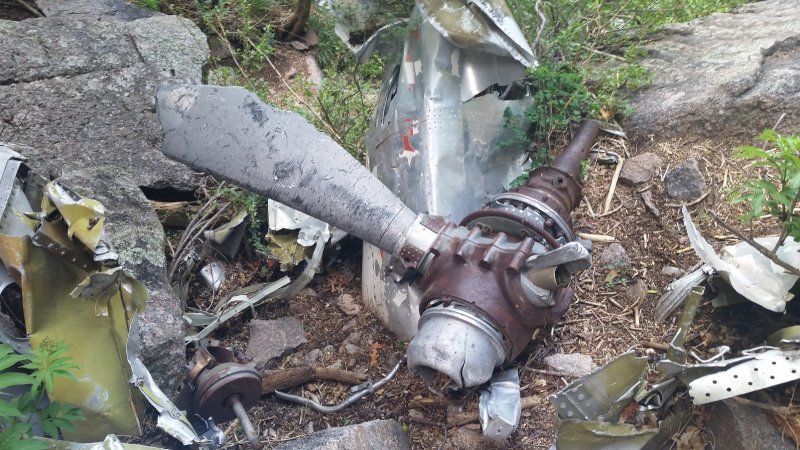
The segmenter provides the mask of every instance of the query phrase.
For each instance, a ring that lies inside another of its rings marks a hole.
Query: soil
[[[591,165],[583,185],[584,199],[573,215],[577,231],[610,236],[624,247],[633,262],[626,271],[595,266],[575,277],[572,284],[576,294],[573,304],[558,325],[538,330],[527,350],[518,358],[523,397],[535,396],[535,407],[524,410],[519,428],[508,441],[496,444],[482,438],[478,422],[447,427],[447,418],[461,412],[477,412],[478,392],[467,392],[459,400],[435,397],[418,377],[403,368],[394,380],[374,395],[338,413],[325,415],[266,395],[249,413],[267,448],[324,428],[389,418],[403,423],[414,449],[509,448],[531,449],[548,448],[554,441],[554,410],[547,398],[573,380],[556,375],[543,364],[543,358],[554,353],[579,353],[590,356],[599,367],[622,353],[653,354],[652,343],[667,344],[675,333],[679,310],[663,323],[654,318],[656,301],[674,277],[661,273],[666,265],[689,271],[699,263],[685,235],[679,206],[665,197],[663,174],[690,157],[697,159],[709,186],[708,194],[688,208],[703,235],[716,247],[739,242],[705,213],[711,209],[728,223],[738,225],[737,218],[747,206],[724,202],[729,187],[757,169],[732,160],[732,148],[743,143],[709,140],[658,139],[643,137],[627,141],[611,135],[602,137],[597,146],[630,157],[643,152],[654,152],[663,158],[663,166],[650,183],[635,187],[617,185],[608,212],[604,208],[614,171],[614,166]],[[403,356],[406,343],[400,342],[369,311],[350,317],[335,302],[340,295],[348,293],[360,301],[360,242],[350,242],[312,283],[295,298],[261,308],[255,313],[262,319],[291,315],[302,321],[309,342],[281,361],[280,368],[308,366],[308,353],[321,353],[317,366],[340,368],[366,374],[373,380],[382,378]],[[735,352],[758,345],[775,329],[797,323],[796,312],[777,316],[751,303],[715,310],[705,299],[690,332],[688,348],[702,358],[714,355],[716,346],[727,344]],[[340,402],[350,394],[349,386],[331,382],[311,382],[290,392],[328,404]],[[244,350],[248,338],[247,315],[228,323],[213,336],[220,344]],[[272,60],[280,74],[296,72],[298,78],[306,77],[303,53],[281,44]],[[684,428],[709,446],[714,444],[702,432],[705,411],[697,407]],[[796,383],[766,391],[769,400],[784,407],[791,402]],[[284,85],[274,72],[264,74],[275,91],[273,101],[279,104],[295,95],[283,89]],[[237,421],[223,425],[231,448],[246,444]],[[777,224],[765,220],[753,225],[753,235],[778,232]],[[649,190],[661,214],[657,216],[646,208],[640,194]],[[244,273],[257,271],[255,264],[240,264]],[[608,244],[596,243],[594,253],[596,259]],[[241,286],[234,282],[222,289],[229,291]],[[250,274],[237,279],[257,282]]]

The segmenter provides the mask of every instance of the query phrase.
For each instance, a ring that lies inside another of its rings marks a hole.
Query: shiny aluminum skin
[[[418,2],[422,9],[415,9],[409,22],[401,63],[390,70],[379,99],[367,139],[367,159],[370,170],[413,211],[446,217],[457,223],[467,214],[481,207],[489,197],[502,191],[522,172],[526,154],[522,144],[508,144],[512,133],[504,127],[504,111],[520,114],[533,103],[524,84],[517,82],[525,77],[527,69],[535,64],[533,53],[510,15],[503,17],[506,6],[502,1],[480,2],[482,10],[496,13],[479,16],[486,38],[493,42],[492,46],[459,47],[449,37],[464,36],[463,23],[455,23],[431,7],[433,1]],[[389,273],[391,256],[371,245],[365,243],[362,274],[364,303],[401,339],[409,340],[416,334],[419,317],[420,291],[416,286],[399,283]],[[432,17],[422,11],[431,11]]]

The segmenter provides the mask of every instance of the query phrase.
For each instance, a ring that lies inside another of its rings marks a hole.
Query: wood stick
[[[593,242],[606,243],[615,242],[617,238],[610,236],[597,234],[583,233],[577,233],[580,238],[583,239],[589,240]]]
[[[646,348],[649,348],[666,352],[667,351],[669,350],[669,345],[663,343],[659,343],[650,341],[646,341],[642,340],[644,341],[640,341],[640,345]]]
[[[611,182],[610,188],[605,201],[604,208],[604,214],[609,212],[618,181],[622,166],[624,162],[624,158],[620,157],[617,163]]]
[[[479,421],[479,415],[478,411],[472,411],[468,412],[465,412],[447,416],[447,426],[460,426]],[[534,396],[529,396],[521,399],[522,404],[521,409],[528,409],[538,405],[537,401],[538,397]]]
[[[304,367],[302,368],[293,368],[274,370],[265,370],[260,373],[262,384],[262,395],[268,394],[278,390],[282,390],[290,388],[316,380],[325,381],[333,381],[355,385],[367,381],[368,377],[366,375],[340,369],[328,368],[316,368]]]

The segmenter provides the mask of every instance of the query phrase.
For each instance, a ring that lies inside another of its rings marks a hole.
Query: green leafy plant
[[[47,444],[41,441],[30,439],[33,423],[38,423],[45,434],[55,438],[59,437],[60,430],[75,431],[73,422],[85,419],[79,408],[52,400],[44,406],[46,397],[53,392],[56,380],[60,378],[76,379],[71,372],[78,367],[70,362],[70,358],[66,355],[67,347],[63,342],[56,342],[46,339],[29,355],[18,355],[8,344],[0,344],[0,389],[30,386],[29,390],[13,398],[0,392],[0,449],[32,450],[49,448]]]
[[[742,221],[749,222],[766,214],[778,220],[784,228],[776,249],[788,236],[800,240],[800,216],[795,211],[800,195],[800,136],[784,136],[772,130],[765,130],[759,138],[772,145],[774,149],[768,150],[752,146],[743,146],[738,148],[735,157],[747,161],[754,166],[765,168],[760,177],[746,180],[732,189],[728,199],[734,203],[746,202],[750,204],[750,211],[741,217]]]
[[[549,148],[563,137],[571,124],[588,117],[606,120],[621,119],[633,112],[624,99],[626,93],[650,84],[652,75],[638,62],[643,54],[641,47],[653,32],[667,24],[686,21],[715,12],[724,12],[748,2],[748,0],[584,0],[576,2],[569,0],[507,0],[508,5],[536,53],[541,65],[531,73],[535,90],[549,91],[538,95],[537,101],[527,113],[535,129],[530,133],[534,143]]]

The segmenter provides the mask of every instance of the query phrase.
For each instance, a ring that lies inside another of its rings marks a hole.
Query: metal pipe
[[[237,394],[228,398],[228,401],[240,423],[244,432],[252,446],[259,449],[263,447],[259,439],[258,434],[248,416],[246,411],[241,402],[240,396]]]
[[[599,126],[596,121],[588,120],[584,120],[580,125],[573,138],[551,165],[551,167],[555,168],[573,177],[577,177],[579,173],[581,162],[586,159],[599,133]]]
[[[279,391],[274,391],[275,396],[282,400],[296,403],[307,406],[316,411],[325,414],[335,413],[353,404],[367,395],[375,392],[393,379],[398,372],[405,359],[404,357],[392,370],[387,376],[352,395],[343,401],[335,405],[324,405],[309,399],[299,396],[286,393]]]

